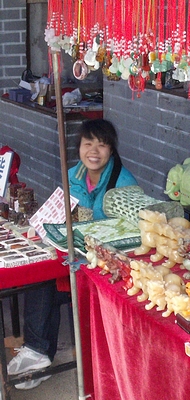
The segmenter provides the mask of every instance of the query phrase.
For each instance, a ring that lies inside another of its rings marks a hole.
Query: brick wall
[[[146,194],[157,198],[161,200],[168,200],[168,197],[163,193],[165,188],[166,179],[169,169],[177,163],[182,163],[186,157],[190,157],[190,100],[167,93],[168,94],[159,91],[146,89],[139,99],[134,93],[134,99],[126,81],[122,80],[118,82],[108,81],[104,76],[104,117],[112,121],[116,127],[119,137],[120,144],[119,149],[124,165],[130,169],[136,177],[140,186],[144,189]]]
[[[25,44],[26,34],[26,0],[0,0],[0,70],[0,95],[7,92],[8,90],[17,86],[20,80],[23,71],[26,67],[26,48]]]
[[[31,108],[22,107],[21,105],[0,100],[0,144],[9,146],[19,154],[21,159],[21,164],[18,175],[19,181],[27,183],[27,187],[32,187],[36,194],[37,200],[40,205],[50,196],[57,186],[63,186],[62,183],[59,144],[59,140],[56,115],[54,116],[48,115],[35,111]],[[82,120],[76,119],[65,122],[65,129],[67,140],[68,168],[76,164],[78,157],[76,150],[77,129]]]

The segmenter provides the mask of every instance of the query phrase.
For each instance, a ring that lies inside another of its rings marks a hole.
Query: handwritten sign
[[[3,197],[4,197],[6,189],[7,184],[9,177],[10,168],[12,163],[13,152],[6,152],[5,154],[1,155],[0,156],[0,196]]]

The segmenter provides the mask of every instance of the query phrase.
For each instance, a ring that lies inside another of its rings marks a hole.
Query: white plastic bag
[[[66,92],[62,97],[62,103],[63,107],[66,106],[78,103],[82,100],[82,96],[80,91],[78,87],[77,89],[76,89],[71,92]]]

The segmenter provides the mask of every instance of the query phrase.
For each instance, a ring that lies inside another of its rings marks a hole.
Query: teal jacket
[[[87,168],[85,166],[80,160],[77,165],[68,170],[70,190],[70,194],[75,197],[79,200],[79,205],[82,206],[93,209],[93,216],[94,220],[105,218],[107,218],[103,211],[103,198],[105,194],[106,190],[107,184],[112,173],[113,168],[114,164],[114,160],[112,156],[109,161],[101,175],[98,184],[93,191],[89,193],[87,188],[86,181]],[[118,178],[116,182],[115,187],[122,187],[132,185],[138,185],[136,180],[129,170],[122,166]]]

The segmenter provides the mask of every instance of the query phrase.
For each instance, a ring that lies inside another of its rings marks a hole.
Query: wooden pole
[[[74,260],[74,247],[73,238],[72,221],[70,203],[70,197],[68,176],[67,159],[65,130],[64,117],[62,102],[61,84],[60,79],[59,66],[59,62],[60,53],[56,52],[52,52],[53,66],[54,78],[56,101],[58,128],[59,137],[60,157],[61,162],[62,182],[63,186],[65,203],[66,219],[68,250],[70,270],[70,278],[71,288],[72,304],[74,324],[77,366],[78,385],[79,397],[80,400],[86,399],[86,396],[84,394],[84,382],[83,373],[82,354],[81,343],[80,328],[78,308],[77,288],[76,283],[76,277],[75,272],[72,272],[71,268],[71,264]]]

